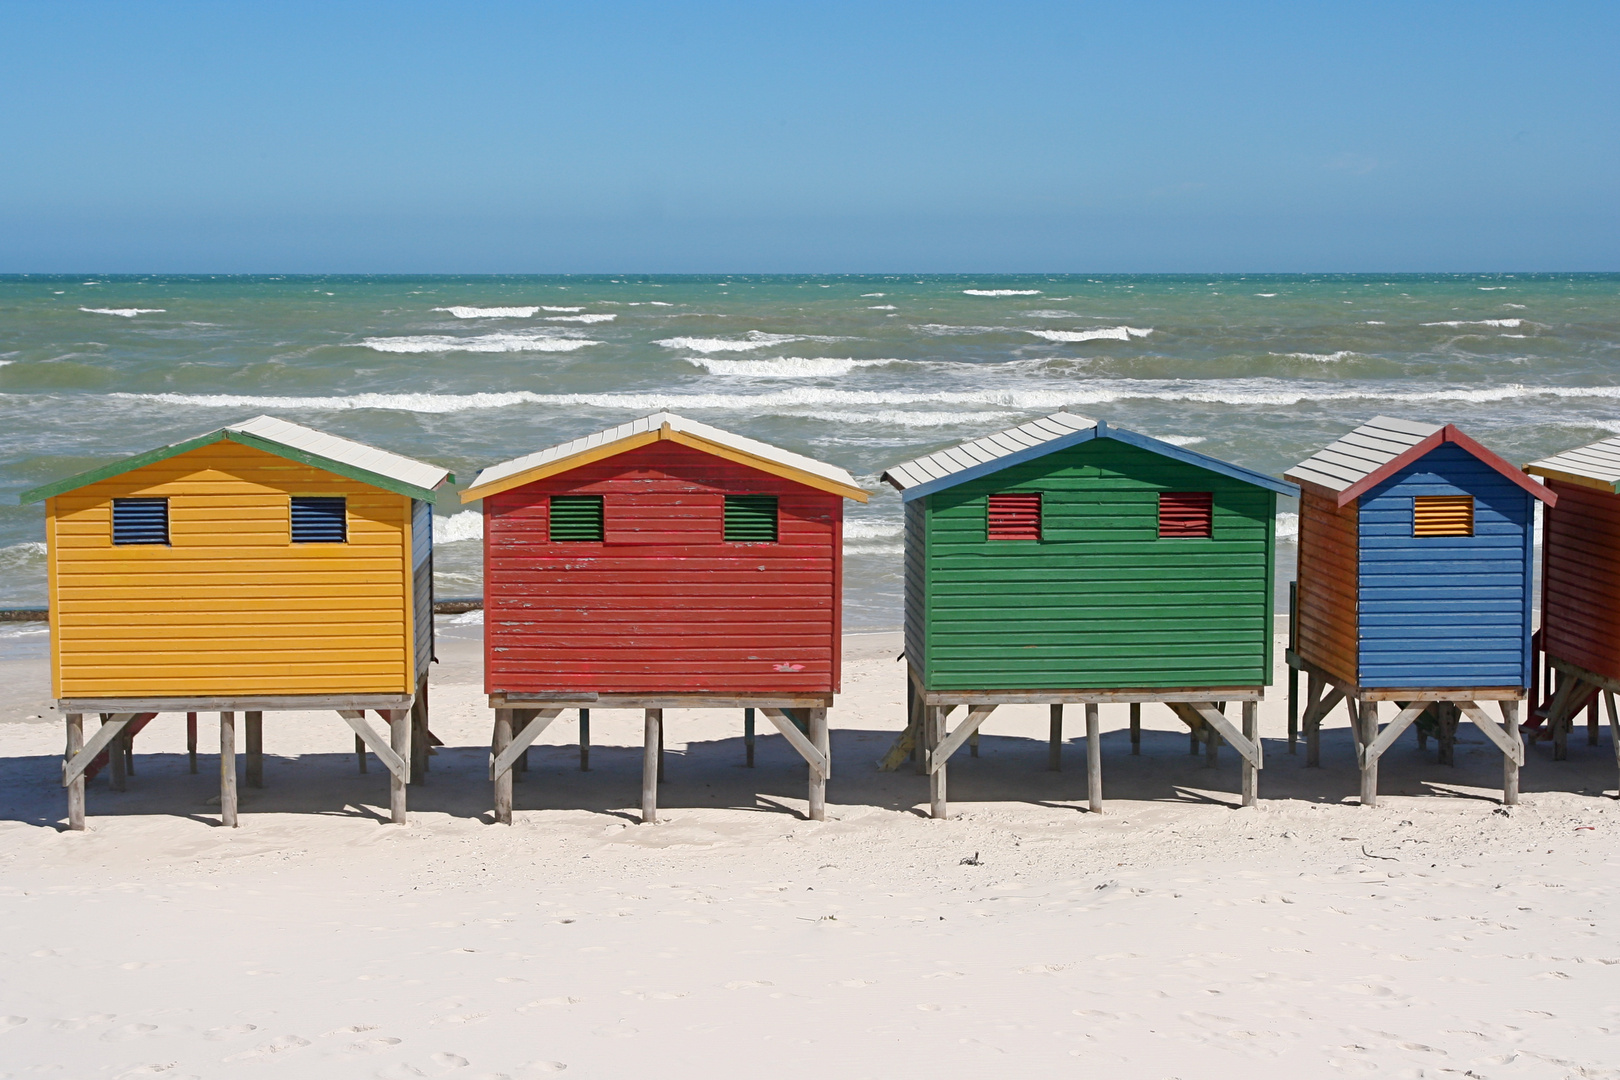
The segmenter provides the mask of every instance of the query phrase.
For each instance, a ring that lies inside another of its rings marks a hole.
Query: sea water
[[[1458,424],[1515,463],[1620,432],[1620,275],[1507,275],[1152,276],[968,275],[582,277],[0,276],[0,608],[45,603],[41,505],[16,506],[21,490],[266,412],[448,467],[465,486],[480,468],[664,408],[842,466],[873,494],[870,503],[847,507],[845,626],[853,630],[897,627],[901,619],[901,503],[879,479],[884,467],[1063,408],[1276,475],[1374,414]],[[480,595],[480,517],[449,494],[435,512],[437,590],[440,598]],[[1285,597],[1295,552],[1279,544],[1278,594]],[[1296,535],[1295,506],[1283,500],[1278,535]]]

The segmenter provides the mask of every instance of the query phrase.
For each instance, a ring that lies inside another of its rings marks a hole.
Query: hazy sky
[[[0,2],[0,271],[378,272],[1620,270],[1620,4],[1610,3],[731,3],[84,3]]]

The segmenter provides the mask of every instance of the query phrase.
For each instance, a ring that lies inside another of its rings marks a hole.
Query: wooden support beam
[[[194,774],[198,773],[197,751],[198,733],[197,712],[187,712],[186,717],[186,730],[187,748],[189,763],[189,773]]]
[[[830,779],[830,760],[798,727],[790,716],[782,709],[764,706],[761,711],[804,759],[813,771],[819,772],[823,780]]]
[[[493,815],[496,823],[511,825],[512,821],[512,774],[509,768],[496,772],[493,768],[493,762],[505,755],[513,740],[513,714],[516,710],[502,708],[495,710],[491,749],[491,771],[493,775],[494,795],[494,806]]]
[[[1254,762],[1245,757],[1241,766],[1241,805],[1254,807],[1257,803],[1258,776],[1259,770]],[[1261,746],[1258,734],[1258,722],[1257,718],[1258,702],[1243,702],[1241,706],[1242,733],[1245,739],[1257,748]]]
[[[1415,702],[1406,704],[1394,719],[1380,731],[1374,730],[1374,737],[1370,745],[1364,747],[1357,741],[1357,750],[1358,764],[1364,761],[1367,757],[1380,758],[1412,724],[1428,709],[1430,702]],[[1374,709],[1374,721],[1376,724],[1376,713]]]
[[[357,760],[358,774],[365,775],[368,771],[368,766],[366,756],[366,744],[361,735],[357,734],[354,736],[355,752]]]
[[[339,714],[393,775],[409,783],[409,765],[371,725],[366,719],[363,710],[339,710]],[[380,713],[386,720],[391,709]]]
[[[259,711],[251,711],[244,714],[245,726],[245,780],[247,786],[255,789],[264,787],[263,774],[263,714]]]
[[[994,705],[978,705],[972,707],[963,721],[953,733],[945,735],[945,711],[936,706],[939,711],[937,722],[939,739],[928,756],[928,772],[933,773],[944,767],[950,758],[968,738],[977,732],[981,724],[998,707]]]
[[[979,741],[980,733],[976,730],[968,739],[968,744],[971,758],[979,758]]]
[[[662,736],[662,710],[650,708],[644,712],[644,744],[642,790],[642,823],[647,824],[656,823],[657,805],[657,784]]]
[[[1290,664],[1288,678],[1288,752],[1291,756],[1296,753],[1296,746],[1299,730],[1299,721],[1300,715],[1298,698],[1299,686],[1299,669]]]
[[[1523,745],[1518,719],[1518,701],[1503,701],[1500,704],[1503,720],[1502,726],[1504,734],[1512,744],[1521,749],[1518,760],[1512,755],[1504,754],[1504,805],[1517,805],[1519,801],[1520,767],[1522,763]]]
[[[808,766],[808,817],[814,821],[824,821],[826,817],[825,803],[826,797],[827,769],[818,769],[813,765]],[[823,708],[813,708],[808,710],[809,741],[814,745],[824,762],[830,762],[830,740],[827,721],[827,710]]]
[[[1216,709],[1214,703],[1196,702],[1191,707],[1213,728],[1212,733],[1232,745],[1254,769],[1264,768],[1262,748],[1259,741],[1248,737],[1222,713]]]
[[[1213,769],[1218,766],[1218,755],[1221,739],[1219,729],[1206,720],[1205,741],[1205,753],[1204,768]],[[1221,706],[1211,703],[1210,708],[1212,713],[1221,715],[1224,720],[1224,714]],[[1204,713],[1195,702],[1191,707],[1203,717]]]
[[[80,750],[64,762],[62,783],[65,788],[77,778],[82,777],[85,770],[115,739],[137,714],[131,713],[111,714],[87,741],[82,743]],[[82,714],[65,714],[80,716],[80,729],[82,738]]]
[[[1599,702],[1595,692],[1591,698],[1587,707],[1587,724],[1588,746],[1596,746],[1599,741]]]
[[[916,694],[914,686],[908,682],[908,723],[879,762],[878,767],[880,771],[891,772],[897,770],[908,758],[920,761],[921,756],[916,752],[920,742],[923,707],[920,696]]]
[[[504,710],[510,712],[526,714],[520,731],[511,738],[508,745],[497,755],[492,754],[490,766],[490,778],[494,781],[502,772],[509,772],[526,751],[558,716],[564,711],[560,708],[533,710]]]
[[[924,705],[923,749],[922,759],[926,763],[934,763],[936,751],[944,741],[946,707]],[[928,769],[930,785],[930,815],[933,819],[942,820],[948,818],[948,793],[946,759],[940,759],[937,764],[929,764]]]
[[[1506,730],[1505,726],[1490,719],[1474,701],[1459,701],[1454,703],[1459,711],[1474,723],[1480,731],[1516,764],[1522,766],[1525,760],[1524,744],[1515,724],[1514,730],[1510,733]],[[1515,718],[1517,713],[1517,702],[1513,702]],[[1504,721],[1508,718],[1504,709]]]
[[[1620,712],[1617,708],[1615,692],[1606,690],[1604,696],[1610,726],[1612,747],[1615,756],[1617,769],[1620,769]]]
[[[751,708],[744,708],[744,733],[745,767],[754,768],[755,764],[756,735],[755,726],[755,710]]]
[[[590,731],[590,709],[581,707],[578,711],[579,731],[579,749],[580,771],[590,771],[589,757],[591,740]]]
[[[412,712],[408,709],[386,711],[383,715],[389,725],[391,749],[404,766],[390,777],[390,814],[392,823],[403,825],[407,823],[407,786],[411,779],[410,763],[412,759]]]
[[[428,683],[425,674],[418,682],[415,696],[409,711],[410,725],[410,779],[412,784],[422,784],[426,782],[429,769],[428,757],[431,749],[428,720]]]
[[[86,787],[82,764],[77,773],[70,779],[63,780],[68,792],[68,828],[72,831],[83,831],[86,827]],[[85,747],[84,738],[83,713],[70,713],[65,715],[66,725],[66,746],[64,760],[64,778],[72,762],[81,758]],[[1614,716],[1612,696],[1610,700],[1611,722]]]
[[[1374,741],[1378,728],[1378,702],[1360,702],[1350,699],[1352,722],[1356,736],[1357,755],[1360,762],[1361,783],[1360,802],[1364,807],[1377,807],[1378,757],[1366,754],[1367,747]]]
[[[1087,767],[1087,786],[1088,808],[1091,813],[1101,814],[1103,810],[1099,706],[1095,703],[1086,703],[1085,710]]]
[[[1565,760],[1567,756],[1568,713],[1582,679],[1570,672],[1558,670],[1556,682],[1557,688],[1548,707],[1546,722],[1553,737],[1554,749],[1553,760]]]
[[[126,770],[127,758],[125,743],[128,724],[119,727],[108,745],[109,765],[109,788],[115,792],[123,792],[127,790]],[[102,726],[107,726],[113,714],[101,713]]]
[[[1049,707],[1049,758],[1048,767],[1049,771],[1061,771],[1062,763],[1063,719],[1063,703],[1052,703]]]
[[[1135,756],[1140,756],[1141,738],[1141,703],[1132,702],[1129,707],[1129,715],[1131,754]]]
[[[238,826],[237,782],[235,756],[235,716],[233,712],[224,711],[220,713],[220,787],[221,826],[234,827]]]

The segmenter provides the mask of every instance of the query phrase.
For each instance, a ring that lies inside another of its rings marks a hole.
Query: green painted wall
[[[907,555],[907,653],[929,690],[999,690],[1152,688],[1265,685],[1270,683],[1275,494],[1265,489],[1104,437],[1090,441],[917,500],[908,509],[907,542],[922,549]],[[987,541],[987,496],[993,492],[1042,492],[1042,541]],[[1157,494],[1164,491],[1213,492],[1213,538],[1157,538]],[[920,575],[923,595],[911,595]]]

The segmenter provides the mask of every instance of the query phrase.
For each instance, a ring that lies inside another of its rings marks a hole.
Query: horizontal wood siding
[[[622,693],[715,692],[719,693],[828,692],[837,691],[837,589],[842,499],[678,444],[662,442],[627,452],[484,499],[486,682],[490,692],[592,691]],[[546,502],[551,495],[601,495],[608,529],[606,542],[550,543]],[[778,543],[726,543],[722,538],[725,494],[777,495],[780,531]]]
[[[1359,545],[1357,503],[1338,508],[1336,500],[1302,489],[1298,546],[1298,625],[1295,638],[1300,656],[1343,681],[1354,684],[1358,676],[1358,628],[1357,624]]]
[[[1360,684],[1369,687],[1416,687],[1527,686],[1529,677],[1532,495],[1454,444],[1445,443],[1390,477],[1359,499],[1359,596]],[[1431,495],[1474,495],[1474,536],[1414,537],[1413,498]]]
[[[927,601],[926,578],[927,498],[923,497],[904,504],[904,648],[908,664],[920,672],[927,671]]]
[[[1558,496],[1557,506],[1544,510],[1543,644],[1548,654],[1611,678],[1620,679],[1620,496],[1557,480],[1547,481]]]
[[[1271,616],[1269,588],[1275,500],[1272,492],[1105,437],[927,496],[925,680],[929,690],[974,690],[1262,685],[1268,683]],[[988,541],[988,495],[1008,491],[1042,493],[1041,541]],[[1165,492],[1209,491],[1213,496],[1213,538],[1158,538],[1158,496]]]
[[[219,442],[56,497],[49,501],[47,525],[53,592],[53,673],[57,697],[392,693],[410,690],[411,659],[406,610],[410,555],[405,546],[411,499],[232,442]],[[170,545],[114,546],[111,541],[111,500],[134,495],[169,498]],[[341,496],[347,499],[348,543],[292,545],[288,502],[291,495]]]

